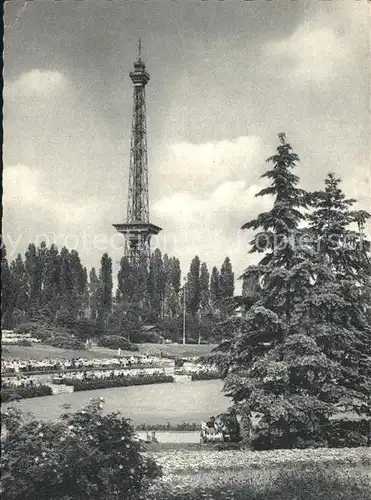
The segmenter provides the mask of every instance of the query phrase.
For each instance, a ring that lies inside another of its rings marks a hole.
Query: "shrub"
[[[85,344],[79,339],[69,336],[56,335],[51,337],[47,340],[47,344],[51,346],[59,348],[66,349],[80,350],[85,348]]]
[[[163,337],[159,334],[155,332],[147,331],[135,331],[137,332],[130,333],[130,338],[132,342],[137,343],[153,343],[158,344],[163,342]]]
[[[49,395],[52,395],[52,389],[48,386],[43,385],[39,386],[32,386],[12,388],[1,388],[1,403],[5,403],[13,400],[30,398]]]
[[[54,321],[55,325],[68,328],[68,329],[72,329],[75,328],[76,322],[77,321],[75,316],[74,315],[67,312],[58,312],[56,317]]]
[[[211,380],[220,379],[220,374],[219,374],[216,372],[209,372],[205,371],[207,372],[201,372],[193,374],[192,373],[191,380],[194,381]]]
[[[112,349],[119,349],[130,351],[137,351],[140,349],[136,345],[132,344],[128,339],[115,335],[107,335],[99,338],[97,343],[99,347],[104,347]]]
[[[77,337],[83,341],[87,341],[86,340],[97,336],[99,332],[98,328],[96,326],[95,321],[85,318],[83,318],[79,320],[76,320],[74,328],[74,332]]]
[[[175,367],[178,368],[183,367],[184,363],[184,360],[181,358],[175,358]]]
[[[46,327],[44,326],[39,329],[33,334],[35,338],[36,338],[42,341],[40,342],[45,342],[53,336],[51,329],[48,327]]]
[[[32,342],[27,339],[20,339],[14,344],[12,345],[15,345],[25,347],[32,347]]]
[[[74,379],[64,379],[63,382],[66,385],[73,386],[75,392],[79,391],[92,390],[116,387],[121,387],[141,385],[147,385],[161,383],[170,383],[174,381],[173,376],[161,375],[145,375],[143,376],[138,376],[128,377],[124,376],[118,377],[86,380]]]
[[[1,464],[2,468],[1,487],[3,500],[31,500],[38,499],[69,500],[107,500],[123,498],[129,500],[137,498],[140,491],[148,485],[149,481],[160,475],[161,470],[154,461],[144,455],[141,443],[136,440],[130,421],[115,414],[102,415],[102,402],[96,399],[82,410],[72,414],[63,414],[56,423],[33,420],[27,422],[18,411],[13,409],[5,411],[5,417],[8,434],[2,443]]]
[[[336,448],[370,446],[371,432],[371,420],[355,420],[341,419],[331,421],[322,429],[323,437],[328,442],[328,446]]]
[[[44,327],[44,325],[39,323],[33,322],[24,322],[26,323],[22,323],[19,325],[14,329],[14,333],[22,334],[27,333],[31,333],[33,336],[40,328]]]

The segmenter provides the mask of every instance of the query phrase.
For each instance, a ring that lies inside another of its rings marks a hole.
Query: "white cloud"
[[[268,43],[265,49],[268,56],[274,57],[280,60],[285,59],[294,64],[294,70],[291,65],[289,69],[292,76],[305,81],[324,81],[337,76],[337,70],[338,66],[346,63],[349,56],[349,47],[345,37],[337,35],[334,29],[327,27],[317,27],[313,26],[308,23],[303,23],[289,38],[276,42]]]
[[[223,227],[223,218],[230,214],[234,215],[238,220],[245,215],[248,219],[252,213],[257,213],[257,209],[268,206],[270,202],[265,198],[256,198],[255,194],[263,187],[258,185],[247,185],[245,181],[226,181],[221,184],[214,190],[208,193],[205,193],[203,198],[200,198],[195,195],[188,192],[178,192],[157,201],[153,206],[153,211],[157,217],[174,219],[180,225],[190,226],[190,224],[194,227],[211,223]],[[193,224],[189,221],[191,217],[196,218],[201,217],[193,222]]]
[[[226,140],[197,144],[188,143],[184,142],[170,145],[163,165],[160,170],[161,175],[165,177],[171,185],[173,192],[176,187],[195,190],[214,187],[226,180],[246,179],[250,174],[251,170],[261,163],[262,151],[262,144],[260,138],[256,136],[242,136],[232,140]]]
[[[153,241],[153,247],[158,246],[163,252],[178,255],[181,261],[182,269],[187,272],[191,260],[197,253],[201,260],[207,262],[209,268],[215,265],[220,267],[225,256],[230,255],[237,274],[242,272],[249,263],[254,261],[254,257],[248,254],[248,242],[251,238],[251,234],[240,229],[241,225],[262,211],[268,209],[271,203],[267,198],[256,198],[255,195],[265,184],[264,180],[260,185],[259,177],[265,167],[264,160],[266,153],[261,139],[257,136],[240,136],[235,139],[210,142],[201,144],[183,143],[173,144],[168,147],[168,155],[161,170],[166,186],[166,193],[151,206],[152,219],[159,223],[164,229]]]
[[[46,213],[54,222],[56,229],[66,231],[71,230],[71,226],[82,229],[100,221],[102,212],[108,204],[104,202],[100,202],[98,212],[96,200],[90,199],[81,199],[75,202],[67,201],[63,198],[62,193],[57,193],[50,190],[47,185],[45,176],[38,170],[26,165],[17,164],[13,166],[5,166],[3,173],[3,199],[5,208],[19,208],[28,210],[34,219],[39,220],[42,227],[42,220]]]
[[[251,238],[251,233],[240,230],[241,225],[262,211],[269,209],[272,201],[267,198],[256,198],[255,194],[263,187],[258,185],[249,185],[244,181],[226,181],[213,190],[201,197],[189,192],[178,192],[157,201],[153,206],[153,214],[165,221],[165,232],[155,243],[164,251],[180,255],[182,267],[187,272],[190,260],[197,254],[203,260],[207,262],[210,268],[214,265],[220,266],[226,254],[231,258],[237,274],[241,272],[254,258],[248,255],[248,242]]]
[[[57,71],[52,71],[35,69],[20,75],[18,79],[13,82],[4,81],[4,91],[12,97],[19,96],[24,96],[29,97],[33,95],[49,96],[59,94],[66,88],[67,81],[64,75]]]
[[[28,167],[30,166],[18,164],[14,166],[5,167],[3,171],[3,200],[5,204],[15,204],[19,203],[26,204],[39,202],[40,189],[39,186],[39,172]]]

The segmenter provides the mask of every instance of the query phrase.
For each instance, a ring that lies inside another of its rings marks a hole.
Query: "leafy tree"
[[[89,286],[90,308],[91,311],[90,314],[91,319],[96,320],[98,313],[98,294],[99,286],[100,282],[95,269],[93,266],[89,274]]]
[[[163,316],[170,316],[174,317],[177,313],[179,308],[179,295],[181,283],[181,272],[179,259],[172,257],[170,259],[166,253],[164,256],[164,287],[163,310]]]
[[[174,257],[171,260],[171,282],[172,288],[174,291],[176,295],[178,295],[180,291],[181,285],[181,271],[180,262],[178,258]]]
[[[29,302],[28,311],[31,317],[35,317],[36,312],[40,309],[41,290],[42,284],[42,273],[40,259],[40,254],[37,250],[34,244],[31,243],[28,247],[28,249],[25,255],[25,266],[27,277],[28,286],[29,292]]]
[[[10,328],[12,325],[12,316],[14,307],[13,292],[13,286],[11,273],[9,267],[8,261],[6,257],[6,250],[5,245],[1,247],[1,315],[1,320],[2,328]]]
[[[69,317],[72,324],[76,320],[79,308],[78,299],[76,291],[73,265],[70,251],[65,247],[63,247],[60,252],[60,306],[57,314],[57,318],[61,317],[65,318]]]
[[[164,264],[160,250],[156,249],[152,254],[150,259],[149,276],[149,290],[151,306],[151,310],[156,318],[160,317],[162,310],[163,303],[165,296],[165,292],[166,280],[165,275]]]
[[[223,299],[227,299],[233,297],[234,291],[234,274],[232,270],[232,265],[229,257],[226,257],[221,268],[220,273],[220,281],[221,295]]]
[[[178,313],[179,313],[180,305],[179,300],[179,296],[169,283],[168,282],[166,286],[165,297],[165,301],[164,308],[167,315],[173,317]]]
[[[200,277],[200,260],[198,256],[195,256],[192,261],[190,266],[190,270],[187,276],[187,281],[185,289],[186,291],[186,307],[189,312],[194,315],[198,312],[200,305],[201,296]]]
[[[222,297],[222,292],[220,280],[220,275],[218,269],[214,266],[212,270],[210,281],[210,297],[212,305],[214,309],[218,309],[220,306],[221,301]]]
[[[89,306],[89,285],[87,268],[85,266],[83,269],[82,280],[83,285],[82,304],[82,308],[84,309],[84,313],[88,308]]]
[[[14,261],[12,261],[10,268],[10,272],[12,277],[13,285],[15,292],[15,297],[14,307],[19,310],[23,313],[25,313],[27,309],[28,295],[27,278],[26,274],[25,267],[21,254],[19,253]]]
[[[112,291],[113,287],[112,272],[112,261],[108,254],[104,253],[101,259],[101,266],[99,274],[99,287],[97,297],[97,305],[98,317],[106,326],[108,318],[112,311]]]
[[[42,302],[44,308],[46,309],[51,320],[53,320],[60,306],[61,286],[61,259],[58,250],[54,244],[47,250],[46,261],[43,270],[43,279]]]
[[[1,465],[2,469],[1,486],[3,500],[32,500],[36,498],[62,500],[111,500],[122,498],[134,500],[145,487],[150,479],[160,475],[160,470],[152,460],[145,457],[140,443],[134,439],[134,431],[129,421],[116,413],[104,415],[102,400],[93,400],[90,404],[74,414],[64,413],[56,423],[25,419],[20,411],[12,408],[6,409],[2,419],[7,429],[7,436],[1,443]]]
[[[71,270],[73,279],[74,287],[74,296],[76,301],[76,305],[75,307],[78,313],[82,313],[84,309],[84,304],[86,300],[87,286],[87,274],[86,270],[82,265],[78,252],[75,250],[70,251]]]
[[[209,288],[210,278],[206,263],[202,263],[200,273],[200,303],[201,309],[205,315],[205,313],[209,312],[210,302],[210,292]]]
[[[122,306],[127,308],[132,300],[132,296],[135,284],[134,283],[134,275],[128,259],[125,255],[120,262],[120,269],[118,273],[118,299],[122,301]]]

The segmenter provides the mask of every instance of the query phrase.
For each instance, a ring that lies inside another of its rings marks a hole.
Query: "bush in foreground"
[[[102,401],[96,400],[75,414],[63,414],[57,423],[46,422],[34,420],[26,421],[18,410],[10,409],[4,413],[2,419],[9,433],[2,442],[1,465],[1,491],[3,500],[32,500],[36,499],[71,500],[101,500],[136,499],[142,489],[148,485],[150,480],[160,475],[162,470],[153,461],[144,456],[141,444],[135,438],[134,432],[128,420],[116,414],[102,415]]]
[[[1,388],[1,403],[5,403],[13,400],[30,398],[43,396],[52,395],[52,389],[48,386],[43,385],[39,386],[32,386],[12,388]]]
[[[143,375],[145,376],[119,377],[87,380],[71,379],[65,379],[63,383],[70,386],[73,386],[75,392],[79,391],[92,390],[116,387],[121,387],[141,385],[146,385],[162,383],[170,383],[174,381],[173,376],[159,375]]]

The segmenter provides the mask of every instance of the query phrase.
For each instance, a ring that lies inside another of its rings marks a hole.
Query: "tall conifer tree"
[[[108,254],[104,253],[101,259],[101,265],[99,275],[98,303],[97,305],[98,313],[98,319],[102,321],[106,326],[107,324],[108,318],[112,311],[112,291],[113,287],[112,272],[112,261]]]
[[[217,267],[215,265],[212,270],[210,281],[210,298],[212,306],[214,310],[219,308],[221,303],[222,297],[222,293],[220,281],[220,275]]]
[[[190,270],[187,276],[186,291],[186,306],[188,311],[194,316],[198,312],[200,305],[201,296],[200,277],[200,258],[196,255],[193,259],[190,266]]]
[[[254,412],[260,414],[270,429],[282,435],[280,446],[295,446],[298,436],[302,437],[309,433],[313,425],[326,420],[337,409],[325,395],[336,387],[338,366],[325,355],[313,336],[300,326],[298,309],[306,296],[310,293],[315,265],[312,261],[313,251],[312,247],[300,243],[303,231],[299,226],[304,219],[303,211],[306,207],[307,194],[298,187],[299,178],[292,173],[299,159],[281,133],[277,153],[267,160],[273,167],[261,176],[270,180],[272,184],[259,192],[257,196],[269,195],[275,197],[271,211],[259,214],[257,218],[245,224],[243,228],[258,231],[251,243],[251,252],[263,253],[263,257],[257,266],[250,266],[243,276],[259,278],[261,289],[257,299],[248,310],[245,317],[235,319],[233,337],[221,343],[214,357],[225,379],[225,391],[232,396],[247,423]]]

